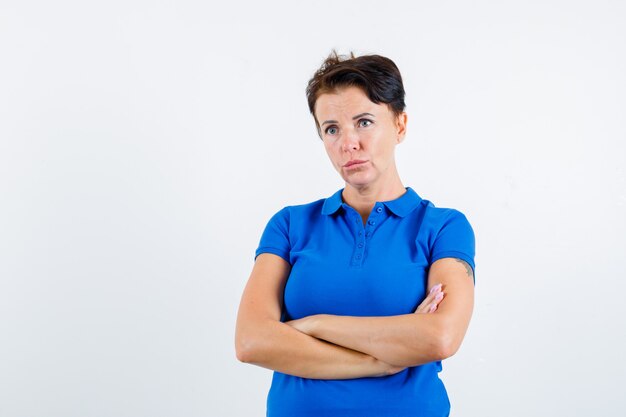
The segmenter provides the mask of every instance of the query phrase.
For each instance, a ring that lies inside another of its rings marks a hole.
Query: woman
[[[393,61],[378,55],[344,58],[333,52],[314,75],[307,86],[308,105],[331,162],[345,182],[345,187],[330,197],[307,204],[283,208],[271,218],[261,238],[253,270],[243,294],[237,319],[236,348],[238,360],[275,370],[267,402],[267,416],[448,416],[450,406],[445,388],[438,376],[442,360],[457,352],[470,321],[473,307],[474,273],[474,233],[465,216],[457,210],[438,208],[401,183],[394,157],[395,147],[405,138],[407,121],[401,75]]]

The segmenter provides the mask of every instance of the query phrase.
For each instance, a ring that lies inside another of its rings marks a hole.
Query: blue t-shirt
[[[316,314],[363,316],[387,316],[413,313],[426,295],[428,267],[439,258],[450,257],[463,259],[474,269],[475,242],[472,228],[464,215],[457,210],[436,207],[409,187],[403,195],[394,200],[375,204],[365,225],[357,211],[343,202],[341,189],[329,198],[302,205],[285,207],[273,216],[265,228],[255,255],[270,253],[283,257],[292,267],[284,291],[284,306],[281,320],[286,321]],[[408,368],[392,376],[334,380],[307,379],[275,371],[267,400],[267,417],[314,417],[447,416],[451,408],[445,388],[438,375],[441,370],[441,361]]]

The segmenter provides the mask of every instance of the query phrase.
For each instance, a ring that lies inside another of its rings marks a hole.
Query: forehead
[[[315,112],[319,120],[329,118],[337,118],[342,116],[349,117],[362,112],[378,113],[387,107],[383,104],[376,104],[372,102],[361,88],[353,86],[341,88],[333,92],[321,94],[316,101]]]

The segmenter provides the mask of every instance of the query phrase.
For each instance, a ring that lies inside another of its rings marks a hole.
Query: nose
[[[353,130],[346,130],[343,136],[342,151],[347,152],[353,151],[359,149],[360,145],[358,134]]]

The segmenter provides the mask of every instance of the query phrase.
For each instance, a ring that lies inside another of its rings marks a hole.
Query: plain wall
[[[459,354],[445,361],[443,374],[455,417],[524,416],[610,416],[623,414],[626,378],[624,316],[626,233],[626,3],[618,1],[310,1],[312,2],[105,1],[0,1],[0,417],[262,416],[271,377],[269,370],[237,362],[234,351],[235,316],[260,235],[270,216],[285,205],[304,203],[331,195],[344,185],[328,161],[309,115],[304,92],[307,81],[333,47],[342,53],[379,53],[394,60],[404,76],[409,121],[407,137],[396,153],[403,182],[440,207],[454,207],[465,213],[477,233],[476,306],[468,333]]]

